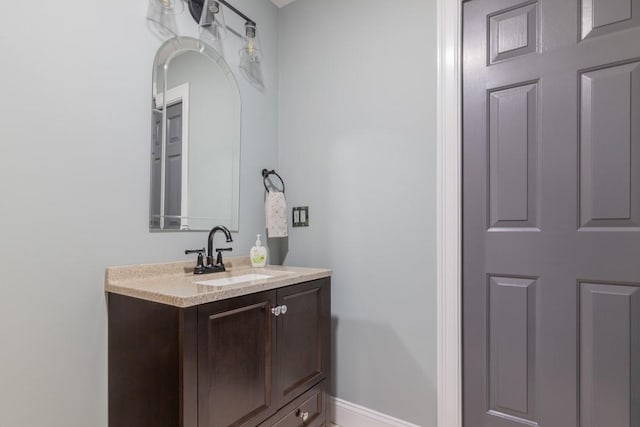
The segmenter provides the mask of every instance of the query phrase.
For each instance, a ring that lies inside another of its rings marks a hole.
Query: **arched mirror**
[[[162,44],[156,55],[153,72],[150,217],[149,225],[151,231],[208,230],[217,225],[224,225],[233,231],[238,231],[241,102],[237,83],[227,63],[214,49],[197,39],[177,36]]]

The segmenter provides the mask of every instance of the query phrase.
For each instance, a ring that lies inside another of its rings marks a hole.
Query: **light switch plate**
[[[308,206],[303,206],[301,207],[294,207],[292,213],[292,227],[309,227],[309,210]]]

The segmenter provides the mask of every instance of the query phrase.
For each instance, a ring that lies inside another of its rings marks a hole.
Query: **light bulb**
[[[252,59],[254,58],[255,47],[254,38],[249,38],[247,42],[247,50]]]
[[[209,7],[209,11],[213,14],[215,14],[219,12],[219,3],[216,1],[212,1],[214,2],[210,2],[208,6]]]

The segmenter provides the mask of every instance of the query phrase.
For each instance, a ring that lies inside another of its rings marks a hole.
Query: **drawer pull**
[[[282,305],[281,308],[281,314],[286,314],[288,309],[286,305]]]
[[[299,408],[296,413],[296,416],[300,418],[304,421],[308,421],[307,420],[309,416],[309,413],[307,412],[302,412]]]

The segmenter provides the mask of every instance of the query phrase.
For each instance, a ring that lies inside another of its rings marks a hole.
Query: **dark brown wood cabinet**
[[[189,308],[180,308],[109,293],[109,427],[214,427],[323,426],[326,420],[325,390],[329,376],[330,332],[330,279],[327,278]]]

